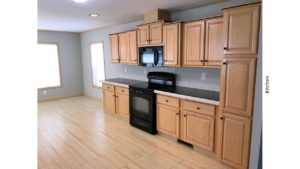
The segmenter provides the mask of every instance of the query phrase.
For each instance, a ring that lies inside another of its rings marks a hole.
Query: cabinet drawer
[[[215,115],[215,106],[201,103],[197,102],[190,101],[184,100],[182,100],[182,106],[181,106],[184,110],[188,110],[194,112],[203,114],[213,116]]]
[[[114,85],[106,84],[104,82],[102,86],[103,90],[108,91],[114,92]]]
[[[129,93],[128,89],[123,87],[120,87],[116,86],[116,93],[120,94],[124,94],[128,95]]]
[[[157,103],[159,103],[170,106],[178,108],[179,106],[179,99],[172,97],[165,96],[161,95],[157,95]]]

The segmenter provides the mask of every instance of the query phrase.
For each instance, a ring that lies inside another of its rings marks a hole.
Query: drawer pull
[[[176,115],[179,115],[179,113],[176,113]]]
[[[168,102],[168,100],[165,101]]]
[[[199,106],[198,108],[197,106],[197,110],[200,110]]]
[[[124,90],[121,90],[121,92],[124,92]]]
[[[186,115],[183,116],[186,117]]]
[[[223,118],[225,117],[220,117],[221,120],[225,119]]]

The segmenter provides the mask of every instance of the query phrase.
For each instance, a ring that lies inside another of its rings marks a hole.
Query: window
[[[92,80],[93,86],[98,87],[102,87],[102,82],[105,78],[104,65],[104,55],[103,46],[103,42],[98,42],[96,43],[92,43],[90,46],[91,57],[92,75]]]
[[[60,73],[59,59],[58,50],[58,45],[53,43],[39,43],[38,45],[37,60],[38,70],[37,68],[38,82],[38,89],[44,88],[55,87],[59,87],[61,86]]]

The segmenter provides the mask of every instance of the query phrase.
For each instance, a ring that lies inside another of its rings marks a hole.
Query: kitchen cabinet
[[[251,120],[248,118],[241,117],[224,113],[220,120],[223,122],[221,122],[220,145],[220,149],[217,153],[217,158],[221,161],[235,168],[240,169],[244,169],[248,168],[249,158],[250,146],[251,124]]]
[[[111,55],[110,54],[111,62],[114,63],[119,63],[119,49],[118,34],[111,34],[110,36],[109,34],[110,44],[110,53]]]
[[[127,32],[123,33],[119,33],[118,35],[119,39],[119,55],[120,63],[128,63],[129,46],[129,41]]]
[[[159,131],[175,137],[179,139],[179,99],[171,97],[161,95],[157,95],[157,130]]]
[[[137,39],[137,31],[135,30],[133,31],[131,31],[127,32],[128,38],[128,46],[129,44],[128,49],[128,64],[138,64],[138,56]]]
[[[254,87],[255,83],[256,59],[251,57],[246,58],[225,58],[223,61],[223,65],[221,69],[221,82],[220,99],[221,97],[220,103],[222,111],[230,112],[232,114],[248,117],[252,117],[253,105]]]
[[[183,47],[183,66],[202,66],[203,64],[204,53],[205,35],[205,21],[201,20],[200,21],[196,21],[184,23],[183,30],[184,28],[183,40],[184,38]]]
[[[204,65],[209,66],[219,66],[222,64],[223,54],[224,56],[223,43],[223,37],[224,39],[223,32],[223,17],[216,17],[218,18],[214,18],[206,20],[206,25],[205,48],[205,57],[203,63]]]
[[[117,86],[104,83],[103,84],[103,104],[105,111],[119,115],[125,117],[129,117],[129,92],[127,88]]]
[[[225,57],[229,57],[233,54],[242,54],[238,56],[241,57],[249,57],[249,55],[244,55],[243,54],[257,54],[258,35],[259,29],[260,7],[260,3],[249,5],[233,8],[229,8],[224,10],[224,35],[225,39],[224,44],[224,49]],[[257,55],[251,55],[250,56],[254,57]]]
[[[153,23],[144,25],[140,25],[138,28],[138,45],[139,47],[146,46],[162,45],[162,28],[163,22],[155,22],[157,23]]]
[[[163,35],[164,53],[164,66],[180,66],[180,61],[181,61],[180,57],[180,53],[181,45],[180,47],[181,33],[181,23],[173,23],[171,24],[167,24],[163,25]]]

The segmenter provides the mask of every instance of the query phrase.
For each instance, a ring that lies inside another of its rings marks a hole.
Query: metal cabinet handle
[[[225,119],[223,118],[225,117],[220,117],[221,120]]]
[[[179,113],[176,113],[176,115],[179,115]]]
[[[228,62],[223,62],[223,65],[226,65],[227,63]]]
[[[201,108],[197,107],[197,111],[198,110]]]
[[[228,48],[229,47],[224,47],[224,51],[225,49],[227,52]]]
[[[168,102],[168,100],[165,101]]]
[[[186,117],[186,115],[183,116]]]

